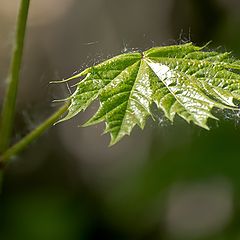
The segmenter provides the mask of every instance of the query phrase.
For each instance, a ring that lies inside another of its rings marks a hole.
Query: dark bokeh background
[[[84,239],[145,240],[157,239],[172,240],[209,240],[240,239],[240,130],[238,113],[225,112],[219,114],[221,121],[211,123],[211,132],[186,123],[177,117],[174,126],[165,120],[161,114],[156,115],[157,122],[149,120],[145,130],[134,129],[133,134],[115,146],[108,149],[109,136],[101,136],[103,125],[86,128],[77,128],[97,109],[97,102],[89,110],[70,121],[53,127],[23,153],[14,159],[7,169],[0,204],[0,240],[67,240]],[[154,46],[183,43],[189,41],[202,45],[212,40],[210,48],[231,51],[240,58],[240,0],[234,0],[68,0],[32,0],[26,42],[17,107],[14,142],[18,140],[53,112],[58,106],[51,100],[66,97],[69,93],[67,85],[49,85],[49,81],[69,76],[74,72],[119,53],[138,49],[143,50]],[[0,101],[2,99],[9,63],[15,23],[19,0],[0,0]]]

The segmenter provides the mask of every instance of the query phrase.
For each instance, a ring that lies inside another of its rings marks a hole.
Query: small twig
[[[11,158],[12,157],[17,155],[18,154],[27,147],[27,146],[41,135],[57,121],[66,111],[69,105],[69,103],[66,103],[60,108],[51,116],[31,132],[14,145],[4,152],[0,157],[0,167],[4,168]]]

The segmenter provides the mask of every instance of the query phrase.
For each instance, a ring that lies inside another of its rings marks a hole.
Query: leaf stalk
[[[44,132],[54,124],[66,111],[68,109],[69,103],[67,102],[52,115],[42,123],[36,128],[18,142],[3,153],[0,157],[0,167],[4,168],[9,161],[13,156],[15,156],[25,149],[26,147],[36,139],[41,136]]]

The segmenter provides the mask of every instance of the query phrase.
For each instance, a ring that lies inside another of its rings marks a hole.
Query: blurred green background
[[[89,110],[70,121],[53,127],[19,156],[12,160],[6,171],[2,195],[0,197],[0,240],[93,240],[97,239],[126,240],[209,240],[240,239],[240,138],[239,113],[215,111],[221,121],[210,123],[211,131],[204,130],[176,118],[175,124],[171,125],[162,115],[156,112],[156,121],[149,120],[145,130],[134,129],[133,134],[115,146],[108,148],[109,136],[101,136],[103,125],[86,128],[78,128],[97,108],[98,103],[91,105]],[[18,140],[51,114],[58,106],[51,100],[66,97],[72,89],[65,85],[49,85],[49,81],[66,77],[88,66],[120,53],[138,49],[143,50],[154,46],[183,43],[189,41],[202,45],[212,40],[210,48],[231,51],[240,58],[240,0],[69,0],[32,0],[31,4],[17,107],[14,142]],[[15,23],[19,0],[0,0],[0,104],[2,100],[9,63]]]

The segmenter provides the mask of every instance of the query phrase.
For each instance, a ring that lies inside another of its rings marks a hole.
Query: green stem
[[[8,147],[10,143],[13,125],[16,101],[17,92],[19,79],[20,70],[21,66],[25,35],[26,25],[28,13],[29,8],[30,0],[22,0],[20,4],[19,12],[17,20],[16,34],[10,67],[9,73],[7,81],[7,87],[5,96],[3,104],[3,108],[1,118],[0,146],[0,152],[4,152]]]
[[[11,157],[15,156],[21,152],[23,150],[32,142],[36,139],[42,134],[56,122],[66,111],[69,105],[69,103],[66,103],[60,108],[51,116],[41,124],[35,129],[23,138],[17,143],[4,152],[0,157],[0,164],[3,168],[6,165],[11,158]]]

